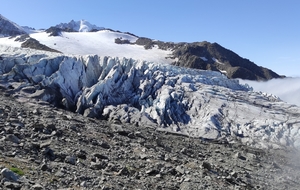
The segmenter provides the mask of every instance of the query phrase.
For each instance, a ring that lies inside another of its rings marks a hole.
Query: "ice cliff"
[[[58,54],[31,53],[23,51],[19,52],[18,48],[8,48],[0,47],[4,53],[0,55],[0,68],[1,82],[14,89],[17,93],[51,102],[87,116],[153,127],[162,130],[185,134],[190,136],[211,139],[231,137],[238,138],[250,145],[262,147],[299,146],[300,109],[296,106],[290,105],[281,101],[277,97],[259,92],[253,92],[246,86],[240,85],[237,80],[231,80],[217,72],[189,69],[143,61],[117,57],[100,57],[96,55],[82,56],[70,56]]]

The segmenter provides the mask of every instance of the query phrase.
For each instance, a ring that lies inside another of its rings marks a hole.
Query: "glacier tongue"
[[[33,54],[28,53],[18,54],[14,48],[1,55],[0,64],[1,81],[10,83],[18,94],[37,98],[65,106],[67,108],[87,116],[102,118],[140,125],[156,127],[161,130],[165,130],[188,135],[194,137],[199,137],[210,139],[229,137],[239,138],[245,143],[259,147],[300,146],[299,132],[300,122],[300,107],[290,105],[283,102],[271,95],[251,91],[248,87],[241,85],[235,80],[230,80],[218,72],[196,70],[155,63],[124,58],[100,57],[95,55],[83,56],[65,56],[67,55],[37,53]],[[33,86],[34,90],[27,92]]]

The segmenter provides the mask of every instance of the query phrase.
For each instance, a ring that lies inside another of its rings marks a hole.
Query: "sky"
[[[0,0],[0,14],[14,22],[22,26],[29,26],[37,29],[48,28],[57,24],[71,21],[72,19],[76,21],[83,19],[98,26],[126,32],[130,32],[138,36],[164,41],[181,42],[192,42],[201,41],[216,42],[222,46],[233,51],[242,57],[246,58],[261,66],[266,67],[281,75],[292,76],[300,76],[300,0],[253,0],[249,1],[233,0],[129,0],[53,0],[49,1],[43,0]]]

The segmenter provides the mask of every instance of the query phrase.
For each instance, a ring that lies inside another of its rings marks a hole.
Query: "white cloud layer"
[[[245,80],[240,80],[241,85],[242,84],[246,83],[249,85],[253,87],[254,91],[260,91],[276,95],[277,96],[282,100],[291,104],[294,104],[300,106],[300,77],[296,77],[297,78],[295,78],[273,79],[265,82],[261,82]]]

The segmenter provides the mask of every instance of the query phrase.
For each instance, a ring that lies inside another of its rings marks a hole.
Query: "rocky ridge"
[[[241,57],[232,51],[227,49],[216,43],[205,42],[199,42],[189,43],[183,42],[181,43],[165,42],[154,40],[147,38],[141,37],[133,44],[143,45],[145,49],[150,49],[156,46],[161,49],[164,50],[172,49],[172,54],[170,57],[177,60],[173,62],[173,65],[190,68],[193,68],[205,70],[209,70],[221,72],[229,78],[238,78],[252,80],[268,80],[274,78],[278,78],[285,77],[279,75],[271,70],[263,67],[258,66],[254,63],[247,59]]]
[[[236,139],[210,141],[159,131],[151,127],[122,124],[116,120],[109,122],[102,120],[97,120],[56,108],[46,102],[14,97],[11,90],[5,89],[2,83],[0,95],[0,168],[1,172],[0,181],[0,188],[5,189],[130,189],[264,189],[299,189],[299,153],[291,148],[274,150],[260,149],[246,146]]]
[[[14,40],[17,41],[22,42],[21,47],[24,48],[29,48],[37,50],[47,51],[51,52],[62,53],[58,51],[48,47],[47,46],[42,44],[38,41],[36,39],[32,38],[27,34],[23,34],[25,35],[21,35]]]

